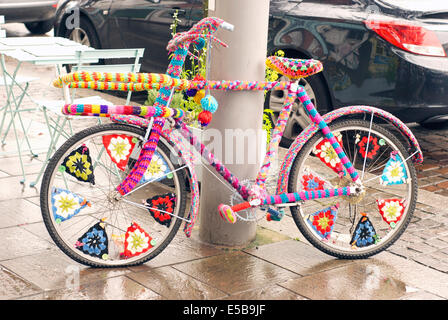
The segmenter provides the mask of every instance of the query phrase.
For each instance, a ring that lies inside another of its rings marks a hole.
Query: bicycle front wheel
[[[311,244],[322,251],[335,257],[349,259],[366,258],[384,250],[394,243],[404,231],[409,223],[416,205],[417,193],[417,181],[415,168],[402,142],[392,133],[381,126],[367,121],[354,119],[332,123],[329,127],[357,171],[363,187],[357,195],[343,196],[306,201],[297,206],[290,208],[293,218],[300,231]],[[321,190],[351,186],[354,186],[350,176],[343,167],[332,146],[322,133],[318,133],[307,141],[294,160],[288,186],[290,192]]]
[[[115,189],[123,181],[137,160],[144,142],[145,131],[141,128],[120,124],[106,124],[86,129],[76,134],[65,142],[49,162],[42,183],[40,200],[43,219],[49,233],[57,246],[71,258],[83,264],[94,267],[121,267],[141,264],[155,257],[170,243],[180,226],[185,212],[186,194],[184,170],[177,162],[176,153],[168,143],[161,139],[144,176],[134,189],[123,197]]]

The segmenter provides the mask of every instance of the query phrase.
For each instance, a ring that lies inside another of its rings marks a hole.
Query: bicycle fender
[[[398,130],[408,141],[411,148],[415,153],[412,159],[414,163],[423,163],[423,154],[416,138],[409,128],[399,119],[390,113],[375,107],[365,106],[349,106],[334,110],[322,116],[326,123],[329,124],[334,121],[350,115],[359,114],[365,114],[369,115],[373,114],[378,117],[395,126]],[[287,192],[289,175],[295,158],[305,143],[310,139],[318,132],[319,128],[315,123],[312,123],[299,134],[291,145],[280,167],[276,193],[281,194]]]
[[[182,141],[182,137],[176,131],[168,129],[162,132],[162,137],[166,140],[171,143],[173,147],[178,153],[182,160],[188,168],[189,172],[189,181],[191,192],[191,197],[190,208],[188,216],[187,216],[190,221],[185,223],[184,228],[184,232],[187,237],[190,237],[193,228],[198,216],[199,212],[199,203],[200,197],[198,180],[194,169],[195,157],[193,153],[188,149],[187,144]]]

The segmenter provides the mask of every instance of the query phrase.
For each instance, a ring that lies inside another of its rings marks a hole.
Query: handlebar
[[[182,46],[186,46],[187,47],[196,40],[200,38],[208,38],[218,43],[223,47],[227,47],[227,44],[226,44],[214,36],[213,35],[219,27],[229,31],[233,31],[235,26],[221,19],[214,17],[208,17],[201,20],[197,23],[188,31],[175,34],[173,38],[169,42],[167,46],[167,51],[171,52]]]

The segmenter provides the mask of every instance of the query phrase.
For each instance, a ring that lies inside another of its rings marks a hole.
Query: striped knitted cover
[[[329,189],[323,190],[309,191],[305,191],[293,193],[286,193],[269,196],[269,195],[264,199],[263,204],[268,205],[280,204],[285,203],[293,203],[298,201],[302,201],[316,199],[326,198],[340,196],[347,196],[351,194],[349,187],[342,187],[344,188]]]
[[[65,104],[62,109],[62,113],[68,115],[85,116],[108,117],[112,115],[130,115],[144,117],[148,118],[153,117],[162,117],[164,118],[171,117],[175,119],[181,119],[184,115],[184,111],[180,109],[166,107],[164,106],[141,106],[119,105],[109,105],[87,104]]]

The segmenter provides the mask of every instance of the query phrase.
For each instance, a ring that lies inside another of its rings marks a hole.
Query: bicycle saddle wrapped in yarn
[[[290,79],[297,79],[306,77],[317,73],[323,70],[323,66],[321,62],[317,60],[311,59],[293,59],[275,56],[269,56],[266,61],[266,65],[273,70],[278,72]]]

